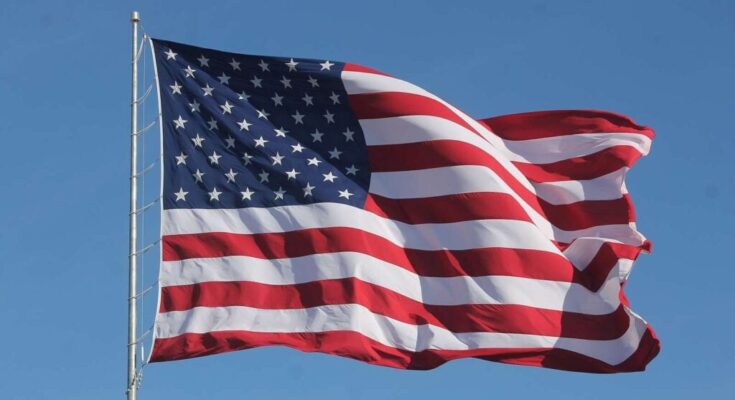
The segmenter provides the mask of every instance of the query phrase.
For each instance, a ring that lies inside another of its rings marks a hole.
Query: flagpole
[[[131,110],[131,152],[130,175],[130,202],[129,225],[129,276],[128,309],[127,380],[127,400],[136,400],[137,394],[136,370],[137,366],[136,356],[137,340],[136,336],[137,330],[137,301],[137,215],[136,211],[137,205],[137,129],[138,72],[137,68],[138,54],[138,24],[140,17],[139,12],[135,11],[131,13],[132,35],[132,77]]]

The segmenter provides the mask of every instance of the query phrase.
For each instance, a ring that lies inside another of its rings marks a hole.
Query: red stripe
[[[364,205],[364,209],[386,218],[411,224],[440,223],[448,223],[472,220],[493,219],[510,219],[531,222],[527,214],[513,197],[505,193],[483,192],[479,193],[469,193],[425,198],[407,199],[392,199],[373,194],[369,194]]]
[[[349,63],[345,63],[342,71],[358,72],[369,73],[386,76],[390,76],[390,75],[372,68],[356,64]]]
[[[616,224],[626,224],[634,221],[634,212],[629,197],[625,195],[618,199],[595,201],[588,200],[564,205],[554,205],[538,197],[524,186],[495,159],[480,149],[470,144],[449,140],[434,141],[404,144],[372,146],[368,147],[369,159],[373,172],[405,171],[465,165],[477,165],[489,168],[530,206],[557,228],[565,230],[577,230],[601,225]]]
[[[162,287],[160,312],[183,311],[198,307],[217,307],[242,306],[263,309],[300,309],[327,305],[360,304],[374,313],[413,325],[431,324],[455,332],[492,332],[515,333],[596,340],[611,340],[622,336],[628,328],[630,320],[622,305],[615,311],[606,315],[590,315],[509,304],[495,305],[484,304],[440,305],[424,304],[389,289],[354,278],[322,280],[290,285],[272,285],[246,281],[222,282],[209,282],[187,285]]]
[[[630,146],[614,146],[592,154],[567,159],[552,163],[542,164],[536,164],[521,162],[512,162],[529,180],[535,182],[547,182],[594,179],[611,173],[625,167],[631,167],[642,155],[638,150]]]
[[[482,349],[466,351],[426,350],[419,352],[411,352],[384,345],[356,332],[346,331],[283,333],[266,333],[243,331],[220,331],[201,334],[190,333],[175,337],[155,340],[150,362],[170,361],[265,346],[282,345],[307,352],[318,352],[350,358],[372,364],[403,369],[425,370],[435,368],[451,360],[467,357],[476,357],[499,362],[576,371],[603,373],[642,371],[658,352],[660,348],[658,340],[649,327],[644,335],[636,351],[624,362],[616,366],[566,350],[538,348],[504,348]]]
[[[584,133],[636,133],[644,135],[652,139],[655,134],[650,128],[636,124],[627,116],[603,111],[591,110],[554,110],[507,115],[484,119],[479,121],[485,124],[497,135],[504,139],[511,140],[526,140]]]
[[[590,264],[581,271],[563,257],[552,253],[528,249],[488,248],[465,250],[437,250],[431,251],[402,248],[379,236],[352,228],[322,228],[279,233],[257,234],[238,234],[217,232],[185,235],[168,235],[162,237],[163,261],[172,261],[195,258],[211,258],[233,256],[247,256],[264,259],[279,258],[290,258],[322,253],[355,252],[369,255],[422,276],[437,277],[502,275],[567,282],[575,282],[597,292],[619,258],[635,259],[640,249],[634,246],[605,242]]]
[[[352,111],[358,119],[370,119],[417,115],[427,115],[434,116],[446,119],[466,128],[470,131],[477,133],[475,129],[448,107],[436,100],[425,96],[416,94],[399,92],[380,92],[376,93],[355,94],[348,96]]]

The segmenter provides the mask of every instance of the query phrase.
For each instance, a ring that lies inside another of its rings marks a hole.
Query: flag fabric
[[[633,207],[623,179],[637,158],[648,153],[654,132],[624,116],[600,111],[556,111],[527,113],[477,120],[416,85],[359,65],[334,61],[235,54],[153,39],[162,126],[162,254],[159,301],[155,322],[151,362],[183,359],[267,345],[284,345],[304,351],[335,354],[374,364],[409,369],[431,369],[453,359],[472,357],[501,362],[591,372],[642,371],[659,350],[659,343],[648,323],[631,310],[622,289],[638,254],[651,246],[636,228]]]

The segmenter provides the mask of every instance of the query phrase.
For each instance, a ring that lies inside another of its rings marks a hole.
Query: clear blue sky
[[[140,399],[264,398],[275,399],[509,398],[725,398],[735,392],[735,302],[733,298],[735,225],[735,135],[731,118],[735,110],[735,1],[582,1],[454,2],[364,1],[360,2],[176,1],[170,7],[156,1],[111,2],[89,1],[64,2],[4,0],[0,14],[0,174],[0,396],[4,399],[84,399],[123,398],[126,332],[130,11],[140,9],[146,31],[157,37],[238,52],[336,59],[373,66],[428,88],[476,117],[543,109],[594,108],[622,112],[658,131],[651,155],[640,162],[629,175],[628,186],[636,202],[640,229],[654,242],[654,254],[640,258],[627,289],[635,310],[651,322],[662,340],[663,350],[645,373],[600,376],[497,364],[470,359],[453,362],[430,372],[401,371],[362,364],[356,361],[280,348],[266,348],[147,367]],[[147,263],[147,277],[152,277],[154,264]]]

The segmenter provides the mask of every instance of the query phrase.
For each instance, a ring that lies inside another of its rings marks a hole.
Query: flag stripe
[[[473,219],[514,219],[533,222],[524,209],[509,193],[487,192],[470,192],[464,193],[431,197],[399,199],[390,198],[374,194],[368,196],[365,209],[383,217],[411,224],[454,222]],[[629,195],[620,199],[605,201],[591,201],[557,206],[547,205],[543,210],[549,220],[561,221],[563,225],[558,228],[569,231],[583,229],[601,225],[627,224],[634,221],[633,215],[629,214]],[[467,201],[467,206],[463,208],[445,207],[449,204]],[[493,207],[486,206],[493,203]]]
[[[234,351],[263,346],[283,345],[306,352],[318,352],[346,357],[372,364],[396,368],[425,370],[435,368],[451,360],[467,357],[474,357],[504,363],[562,369],[574,371],[592,371],[604,373],[640,371],[659,351],[658,342],[651,331],[647,329],[638,347],[628,359],[617,365],[608,364],[596,359],[563,349],[549,348],[500,348],[465,351],[425,350],[421,352],[411,352],[384,345],[356,332],[346,331],[285,333],[268,333],[241,331],[218,331],[199,334],[189,333],[170,338],[156,338],[151,357],[152,362],[168,361]]]
[[[631,320],[628,330],[618,338],[611,340],[593,340],[552,336],[489,332],[452,332],[440,327],[426,324],[414,325],[376,314],[359,304],[340,304],[294,309],[281,309],[273,310],[239,306],[223,307],[199,307],[187,310],[162,313],[158,315],[158,338],[169,338],[188,333],[203,333],[217,331],[246,331],[283,333],[349,331],[357,332],[384,345],[415,352],[431,349],[453,350],[460,351],[488,348],[560,348],[576,352],[612,364],[621,363],[636,351],[647,326],[638,319]]]
[[[197,307],[242,306],[263,309],[290,309],[307,308],[327,305],[360,304],[374,313],[392,318],[402,322],[415,325],[428,324],[456,332],[478,332],[482,331],[565,337],[593,340],[610,340],[620,337],[628,328],[630,321],[621,304],[613,312],[603,315],[593,315],[564,311],[543,309],[514,304],[470,304],[444,305],[424,304],[401,294],[361,280],[348,278],[337,280],[321,280],[291,285],[273,285],[251,282],[211,282],[162,288],[160,312],[183,311]]]
[[[589,155],[571,158],[561,161],[545,164],[537,164],[514,162],[515,166],[532,182],[546,182],[576,180],[588,180],[603,176],[625,167],[630,167],[642,156],[636,149],[628,146],[615,146]]]
[[[471,131],[475,131],[471,125],[461,118],[452,110],[443,104],[431,98],[418,94],[398,92],[384,92],[380,93],[350,94],[349,98],[350,104],[355,116],[359,119],[371,119],[395,117],[414,115],[427,115],[446,119],[455,123]]]
[[[557,110],[515,114],[485,119],[481,121],[488,126],[494,133],[507,140],[523,140],[593,132],[628,132],[643,135],[651,139],[655,138],[653,132],[650,128],[638,125],[629,118],[622,115],[603,111],[591,110]]]
[[[282,232],[306,229],[341,227],[355,229],[381,236],[402,247],[426,250],[448,249],[457,250],[486,247],[507,247],[511,248],[543,250],[559,254],[558,248],[538,233],[532,224],[524,221],[506,219],[476,220],[438,224],[420,224],[412,225],[384,218],[370,212],[339,203],[318,203],[320,204],[263,208],[227,209],[174,209],[164,210],[164,219],[162,225],[162,234],[167,235],[213,232],[225,232],[249,234]]]
[[[511,276],[523,278],[575,283],[580,285],[592,292],[598,292],[614,268],[622,268],[627,260],[636,259],[638,249],[620,244],[606,243],[602,246],[592,248],[595,252],[588,260],[580,261],[580,266],[573,265],[564,257],[541,251],[504,248],[480,248],[468,250],[418,250],[401,248],[379,236],[344,228],[325,229],[251,235],[220,233],[211,233],[165,236],[163,240],[163,266],[168,266],[170,262],[194,259],[191,263],[179,264],[192,266],[193,270],[185,273],[194,274],[206,260],[222,258],[224,263],[232,256],[248,256],[253,264],[259,264],[258,260],[269,260],[278,265],[306,257],[341,257],[345,254],[374,258],[380,266],[386,263],[423,277],[454,277]],[[162,274],[161,279],[162,284],[187,284],[197,282]]]
[[[452,140],[437,140],[414,143],[369,146],[368,150],[371,163],[375,172],[380,172],[411,169],[430,168],[452,165],[484,165],[493,170],[498,168],[498,164],[488,160],[487,154],[481,149],[465,142]],[[527,178],[534,182],[562,181],[567,180],[588,180],[601,177],[624,167],[630,167],[642,155],[635,149],[628,146],[614,146],[596,153],[547,164],[536,164],[517,162],[513,163]],[[410,166],[407,166],[402,154],[412,154]]]
[[[621,290],[618,272],[612,269],[605,284],[596,292],[592,292],[579,284],[511,276],[494,275],[473,277],[464,276],[448,277],[424,277],[370,256],[358,253],[328,253],[324,255],[314,255],[292,259],[280,259],[270,265],[262,259],[237,257],[223,258],[221,267],[217,267],[217,260],[202,259],[172,262],[163,266],[161,277],[163,282],[170,281],[168,275],[185,267],[201,271],[201,281],[196,280],[190,283],[208,282],[210,270],[216,275],[222,273],[221,268],[225,268],[240,280],[269,285],[294,285],[321,280],[334,280],[355,278],[381,287],[406,297],[426,304],[452,306],[464,304],[489,304],[494,305],[511,304],[594,315],[603,315],[614,311],[620,303],[614,294],[610,299],[604,298]],[[511,287],[519,287],[518,291],[506,290]],[[249,266],[245,261],[253,262]]]
[[[504,140],[504,144],[510,153],[513,161],[544,164],[557,162],[577,157],[582,157],[614,147],[630,147],[642,155],[646,155],[650,152],[651,139],[643,135],[631,133],[607,132],[597,132],[593,133],[583,133],[535,139],[522,140],[518,141]]]
[[[503,140],[498,150],[503,150],[503,156],[514,162],[531,163],[553,163],[577,157],[582,157],[614,147],[623,146],[629,147],[644,155],[650,151],[651,139],[642,135],[627,133],[586,133],[580,134],[516,141]],[[489,145],[487,141],[466,128],[446,119],[429,115],[408,115],[395,117],[361,120],[360,124],[368,145],[372,146],[377,145],[400,144],[439,140],[455,140],[474,145],[484,150]],[[487,150],[488,154],[492,154],[491,150]]]

